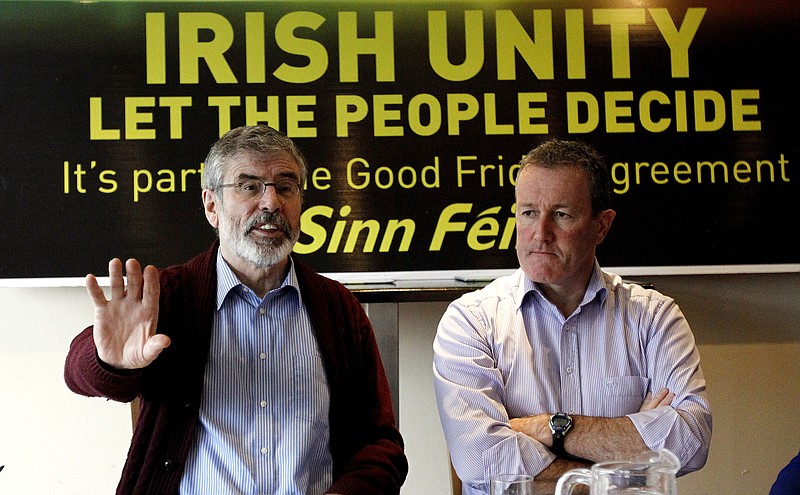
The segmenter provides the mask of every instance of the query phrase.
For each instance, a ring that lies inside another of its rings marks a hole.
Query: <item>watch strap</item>
[[[565,458],[570,457],[565,450],[564,445],[566,434],[571,428],[573,419],[567,414],[562,412],[558,412],[550,417],[550,426],[552,434],[552,444],[551,451],[559,457]],[[564,426],[560,425],[566,420],[566,425]],[[559,420],[559,424],[557,425],[555,420]]]
[[[564,443],[565,435],[561,432],[554,432],[552,438],[552,444],[551,451],[559,457],[565,457],[567,454],[564,448]]]

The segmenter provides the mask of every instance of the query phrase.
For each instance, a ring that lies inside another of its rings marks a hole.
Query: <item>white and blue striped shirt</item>
[[[567,319],[548,301],[521,269],[451,303],[440,322],[434,344],[434,381],[440,416],[451,455],[467,494],[488,494],[485,480],[496,473],[538,473],[555,459],[548,449],[533,438],[510,429],[509,419],[559,411],[595,417],[629,417],[651,450],[666,448],[677,454],[685,471],[697,469],[706,461],[711,432],[711,415],[695,342],[689,326],[674,300],[653,290],[622,282],[619,276],[603,272],[597,264],[580,307]],[[677,395],[671,405],[644,412],[638,412],[646,393],[659,391],[664,386]]]
[[[304,307],[293,265],[281,287],[270,291],[262,300],[240,282],[219,253],[217,263],[218,284],[215,316],[200,408],[198,429],[188,457],[180,488],[181,495],[306,494],[323,494],[332,482],[332,461],[329,442],[329,389],[321,357],[308,314]]]

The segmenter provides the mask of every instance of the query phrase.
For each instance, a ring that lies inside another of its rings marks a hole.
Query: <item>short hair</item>
[[[610,208],[611,189],[609,172],[604,158],[589,144],[579,141],[562,140],[553,138],[537,146],[521,159],[519,175],[527,168],[533,166],[545,168],[574,167],[581,167],[586,171],[589,178],[589,186],[593,215]]]
[[[205,160],[202,183],[204,189],[215,190],[221,184],[227,163],[231,158],[245,154],[270,157],[288,153],[301,169],[300,183],[302,188],[307,176],[307,164],[303,155],[291,139],[284,134],[267,125],[261,124],[235,128],[224,134],[211,148]]]

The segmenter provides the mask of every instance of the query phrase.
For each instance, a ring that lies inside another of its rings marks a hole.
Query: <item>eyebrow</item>
[[[294,180],[295,182],[299,182],[299,176],[295,173],[291,171],[287,171],[278,174],[273,180],[290,179]],[[244,173],[240,173],[235,180],[240,181],[250,179],[264,180],[260,176]]]
[[[565,203],[559,203],[554,205],[548,205],[547,208],[555,210],[560,209],[567,209],[574,208],[576,206]],[[517,207],[532,208],[538,209],[539,205],[534,202],[517,202]]]

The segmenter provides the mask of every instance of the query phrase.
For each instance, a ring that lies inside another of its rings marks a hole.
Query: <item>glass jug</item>
[[[562,474],[556,486],[555,495],[570,495],[575,486],[581,484],[589,486],[591,495],[677,495],[676,476],[680,463],[676,456],[668,450],[664,449],[659,452],[650,452],[634,460],[628,461],[611,461],[594,464],[590,469],[575,469]]]

